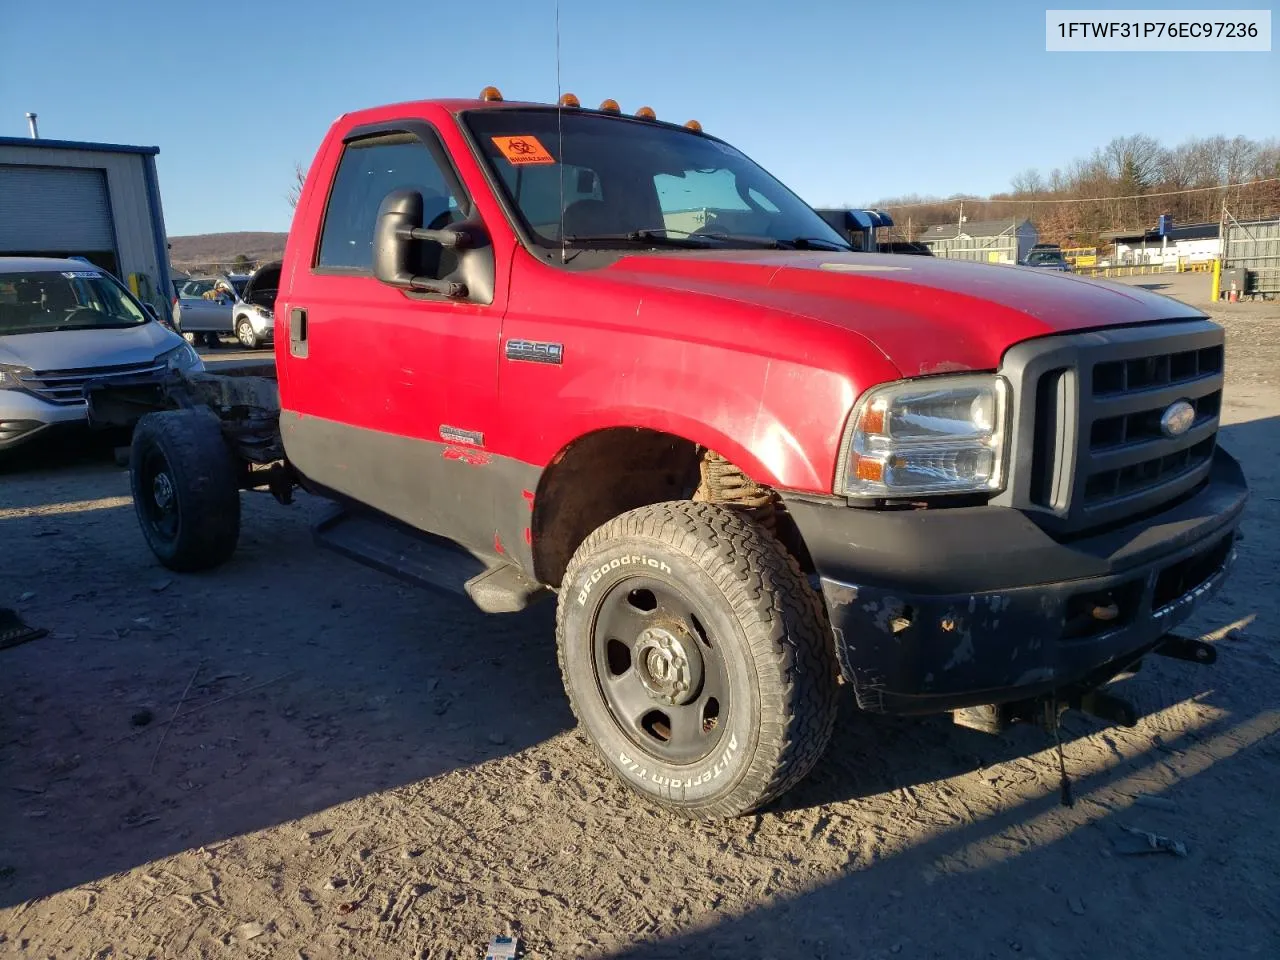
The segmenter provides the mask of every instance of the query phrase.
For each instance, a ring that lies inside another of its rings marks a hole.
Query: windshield
[[[1028,255],[1028,263],[1034,264],[1039,263],[1057,263],[1063,260],[1062,254],[1058,251],[1034,251]]]
[[[561,198],[563,194],[563,241],[570,246],[626,246],[659,238],[686,240],[680,245],[693,247],[818,245],[826,249],[849,249],[846,241],[791,191],[736,149],[704,136],[651,123],[564,111],[562,144],[555,110],[502,109],[471,112],[464,119],[534,242],[551,247],[561,244]]]
[[[0,273],[0,335],[7,335],[71,329],[129,327],[146,323],[149,318],[116,282],[96,271],[74,271],[58,272],[24,272]]]

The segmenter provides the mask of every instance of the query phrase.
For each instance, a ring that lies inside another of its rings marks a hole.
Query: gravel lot
[[[1071,810],[1058,805],[1056,760],[1044,735],[1024,728],[993,738],[934,719],[905,721],[862,715],[847,701],[827,761],[774,811],[741,821],[693,826],[651,811],[608,776],[573,729],[555,665],[550,604],[519,616],[486,618],[464,602],[413,590],[312,546],[307,526],[321,505],[305,500],[286,510],[266,497],[247,497],[240,553],[224,570],[182,578],[162,571],[145,548],[128,499],[127,475],[104,449],[43,451],[37,459],[0,465],[0,600],[52,635],[0,653],[0,955],[27,957],[479,957],[493,933],[516,933],[532,957],[1280,957],[1280,824],[1275,815],[1280,774],[1280,508],[1280,304],[1216,305],[1228,332],[1229,381],[1222,443],[1242,459],[1254,490],[1233,584],[1191,626],[1220,647],[1212,669],[1160,660],[1123,685],[1146,715],[1134,730],[1109,729],[1071,715],[1065,756],[1078,800]],[[1131,826],[1183,841],[1188,855],[1126,856]],[[1132,279],[1202,306],[1208,278],[1194,275]]]

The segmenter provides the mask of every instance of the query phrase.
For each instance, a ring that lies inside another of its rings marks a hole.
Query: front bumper
[[[69,425],[84,424],[87,420],[87,407],[84,402],[63,404],[51,403],[20,390],[0,389],[0,450],[6,450],[27,442],[58,427]]]
[[[1159,513],[1123,527],[1065,542],[1056,541],[1018,510],[990,506],[933,510],[867,511],[791,496],[785,499],[817,569],[844,676],[853,684],[860,707],[874,712],[920,714],[1031,698],[1127,667],[1183,621],[1221,585],[1234,558],[1237,532],[1248,488],[1237,461],[1218,448],[1208,480],[1197,492]]]
[[[255,311],[250,311],[247,316],[256,336],[263,341],[272,341],[274,332],[274,317],[267,317]]]

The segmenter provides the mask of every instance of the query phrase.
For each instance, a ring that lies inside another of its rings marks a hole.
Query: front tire
[[[827,749],[837,711],[837,674],[833,646],[817,599],[794,560],[774,538],[743,514],[712,504],[681,501],[643,507],[621,515],[593,532],[577,550],[562,581],[557,617],[557,641],[562,677],[576,718],[614,773],[637,793],[682,816],[703,819],[739,816],[761,807],[799,782]]]
[[[259,346],[260,342],[250,322],[247,318],[242,318],[237,322],[236,329],[236,335],[239,342],[243,347],[250,350],[255,349]]]
[[[131,488],[137,516],[148,546],[164,566],[181,573],[214,568],[227,560],[235,550],[240,526],[240,494],[235,458],[223,437],[218,420],[212,414],[196,410],[176,410],[146,414],[135,427],[130,453]]]

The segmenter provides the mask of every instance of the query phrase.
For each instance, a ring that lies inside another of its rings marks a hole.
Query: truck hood
[[[36,372],[59,370],[74,370],[121,365],[147,363],[166,351],[182,345],[182,339],[156,322],[150,321],[134,327],[64,330],[0,336],[0,363],[27,367]]]
[[[779,310],[859,334],[874,343],[905,377],[950,371],[995,369],[1009,346],[1036,337],[1112,326],[1203,317],[1202,313],[1182,303],[1139,288],[1036,269],[906,255],[777,251],[727,251],[625,256],[605,271],[623,279],[668,290],[688,291]]]

